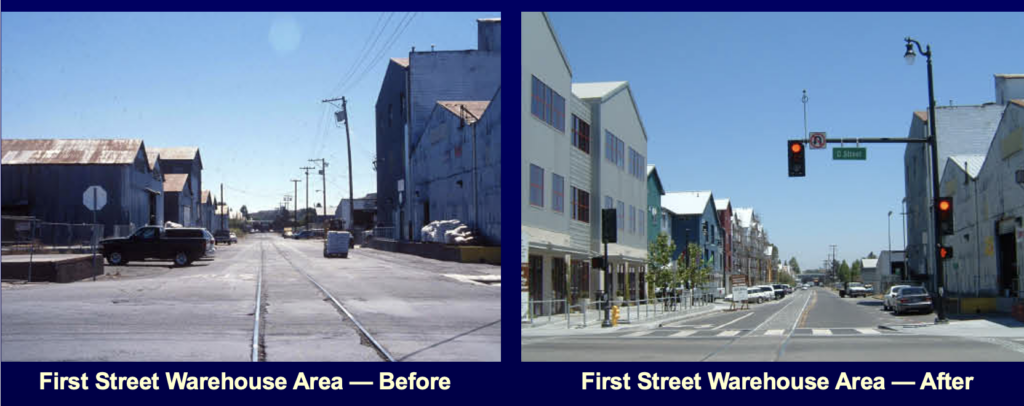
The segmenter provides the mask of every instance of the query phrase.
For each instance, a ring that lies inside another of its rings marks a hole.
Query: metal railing
[[[398,239],[396,227],[382,227],[378,226],[371,230],[364,231],[364,237],[368,239],[381,239],[396,240]]]
[[[683,313],[710,303],[703,298],[692,296],[688,291],[679,295],[655,298],[631,300],[611,300],[611,306],[619,306],[619,324],[625,324]],[[528,322],[533,325],[537,320],[546,319],[547,323],[552,323],[556,320],[564,317],[567,329],[575,325],[585,327],[596,322],[600,323],[604,318],[604,302],[597,301],[580,304],[570,305],[567,299],[550,299],[548,300],[531,300],[527,302],[528,308]],[[569,308],[569,312],[555,310]]]

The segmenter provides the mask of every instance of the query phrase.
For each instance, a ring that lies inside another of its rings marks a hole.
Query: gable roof
[[[582,100],[596,100],[602,103],[612,98],[622,91],[626,91],[632,105],[645,140],[649,139],[648,138],[644,124],[630,87],[628,81],[616,81],[612,82],[572,83],[572,94]]]
[[[390,58],[391,63],[394,63],[404,68],[408,68],[409,66],[409,58]]]
[[[184,187],[187,182],[189,174],[164,174],[164,180],[163,187],[165,193],[182,192],[186,189]]]
[[[650,179],[653,175],[655,183],[660,195],[665,195],[665,191],[660,180],[660,176],[658,175],[656,170],[655,165],[647,165],[647,177]]]
[[[150,150],[159,154],[160,160],[197,160],[199,163],[199,170],[203,169],[203,167],[198,147],[171,147],[169,148],[151,148]]]
[[[936,108],[936,123],[938,135],[938,162],[945,162],[951,155],[970,155],[987,154],[990,145],[994,137],[1005,106],[990,103],[981,105],[959,106],[941,106]],[[927,114],[923,117],[915,112],[916,125],[928,125]],[[945,166],[941,165],[939,169],[939,177],[944,172]],[[912,129],[911,134],[915,135]]]
[[[113,165],[128,165],[133,164],[140,148],[144,148],[143,141],[135,139],[3,139],[0,143],[2,165],[67,165],[90,164]]]
[[[1014,99],[1010,101],[1013,104],[1015,104],[1019,106],[1024,107],[1024,100],[1018,99]]]
[[[986,159],[986,155],[976,154],[959,154],[957,155],[951,155],[948,159],[966,173],[972,178],[976,179]]]
[[[739,226],[745,228],[750,228],[753,222],[753,208],[734,208],[733,211],[734,216],[737,220]]]
[[[439,101],[435,102],[440,106],[449,111],[457,116],[461,117],[463,113],[462,113],[461,108],[465,108],[473,117],[466,117],[466,122],[471,123],[475,122],[483,115],[490,103],[490,101]]]
[[[708,204],[713,204],[711,191],[688,191],[686,192],[670,192],[665,194],[662,198],[662,206],[668,209],[675,214],[680,215],[694,215],[703,214]]]
[[[716,210],[719,211],[723,211],[729,209],[731,203],[729,198],[724,198],[722,199],[716,199],[715,202]]]
[[[203,204],[212,204],[211,200],[210,199],[211,194],[210,190],[203,190],[201,193],[201,199],[200,203]]]

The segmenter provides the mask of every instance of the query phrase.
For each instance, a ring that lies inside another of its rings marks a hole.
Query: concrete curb
[[[627,332],[648,330],[662,327],[665,324],[672,323],[683,320],[712,313],[721,310],[718,306],[708,304],[707,309],[703,309],[689,313],[659,319],[642,323],[628,324],[621,324],[612,328],[599,328],[592,327],[580,328],[579,325],[575,325],[570,328],[551,329],[548,331],[538,331],[537,327],[544,327],[549,325],[548,323],[541,325],[529,325],[525,323],[521,324],[521,337],[534,337],[591,334],[606,334],[627,331]],[[522,332],[529,332],[523,336]]]

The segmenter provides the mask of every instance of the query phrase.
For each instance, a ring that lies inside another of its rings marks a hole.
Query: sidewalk
[[[551,322],[547,322],[547,316],[535,319],[533,325],[522,323],[521,337],[532,337],[566,335],[587,335],[652,329],[657,328],[663,324],[670,323],[719,311],[730,308],[728,303],[713,303],[673,312],[663,313],[639,320],[635,319],[635,310],[633,319],[626,323],[625,311],[622,312],[618,326],[607,328],[600,327],[604,312],[595,310],[588,311],[586,328],[582,322],[583,318],[581,314],[572,314],[567,326],[565,314],[551,316]]]
[[[950,320],[948,324],[940,325],[929,323],[919,323],[888,325],[880,325],[879,328],[892,331],[896,331],[909,334],[943,336],[1001,338],[1024,338],[1024,323],[1013,319],[1008,316],[994,315],[986,318],[965,320]]]

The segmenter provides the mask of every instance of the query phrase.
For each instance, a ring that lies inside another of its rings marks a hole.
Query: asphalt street
[[[252,361],[257,282],[262,272],[261,319],[257,336],[259,361],[382,361],[386,359],[368,338],[372,337],[395,361],[500,361],[500,283],[473,282],[501,275],[499,266],[445,262],[358,247],[346,258],[323,258],[321,240],[287,240],[275,234],[254,234],[231,246],[219,245],[215,256],[182,268],[172,268],[170,262],[148,261],[108,268],[96,282],[3,284],[0,358],[4,361]],[[369,335],[361,333],[353,320],[327,297],[327,292],[365,328]]]
[[[879,326],[908,325],[933,322],[934,314],[896,316],[882,310],[881,301],[870,298],[842,298],[824,287],[798,291],[781,300],[751,306],[749,310],[717,312],[653,328],[589,334],[534,336],[521,338],[522,361],[1020,361],[1024,360],[1024,341],[1013,339],[954,337],[899,333]]]

